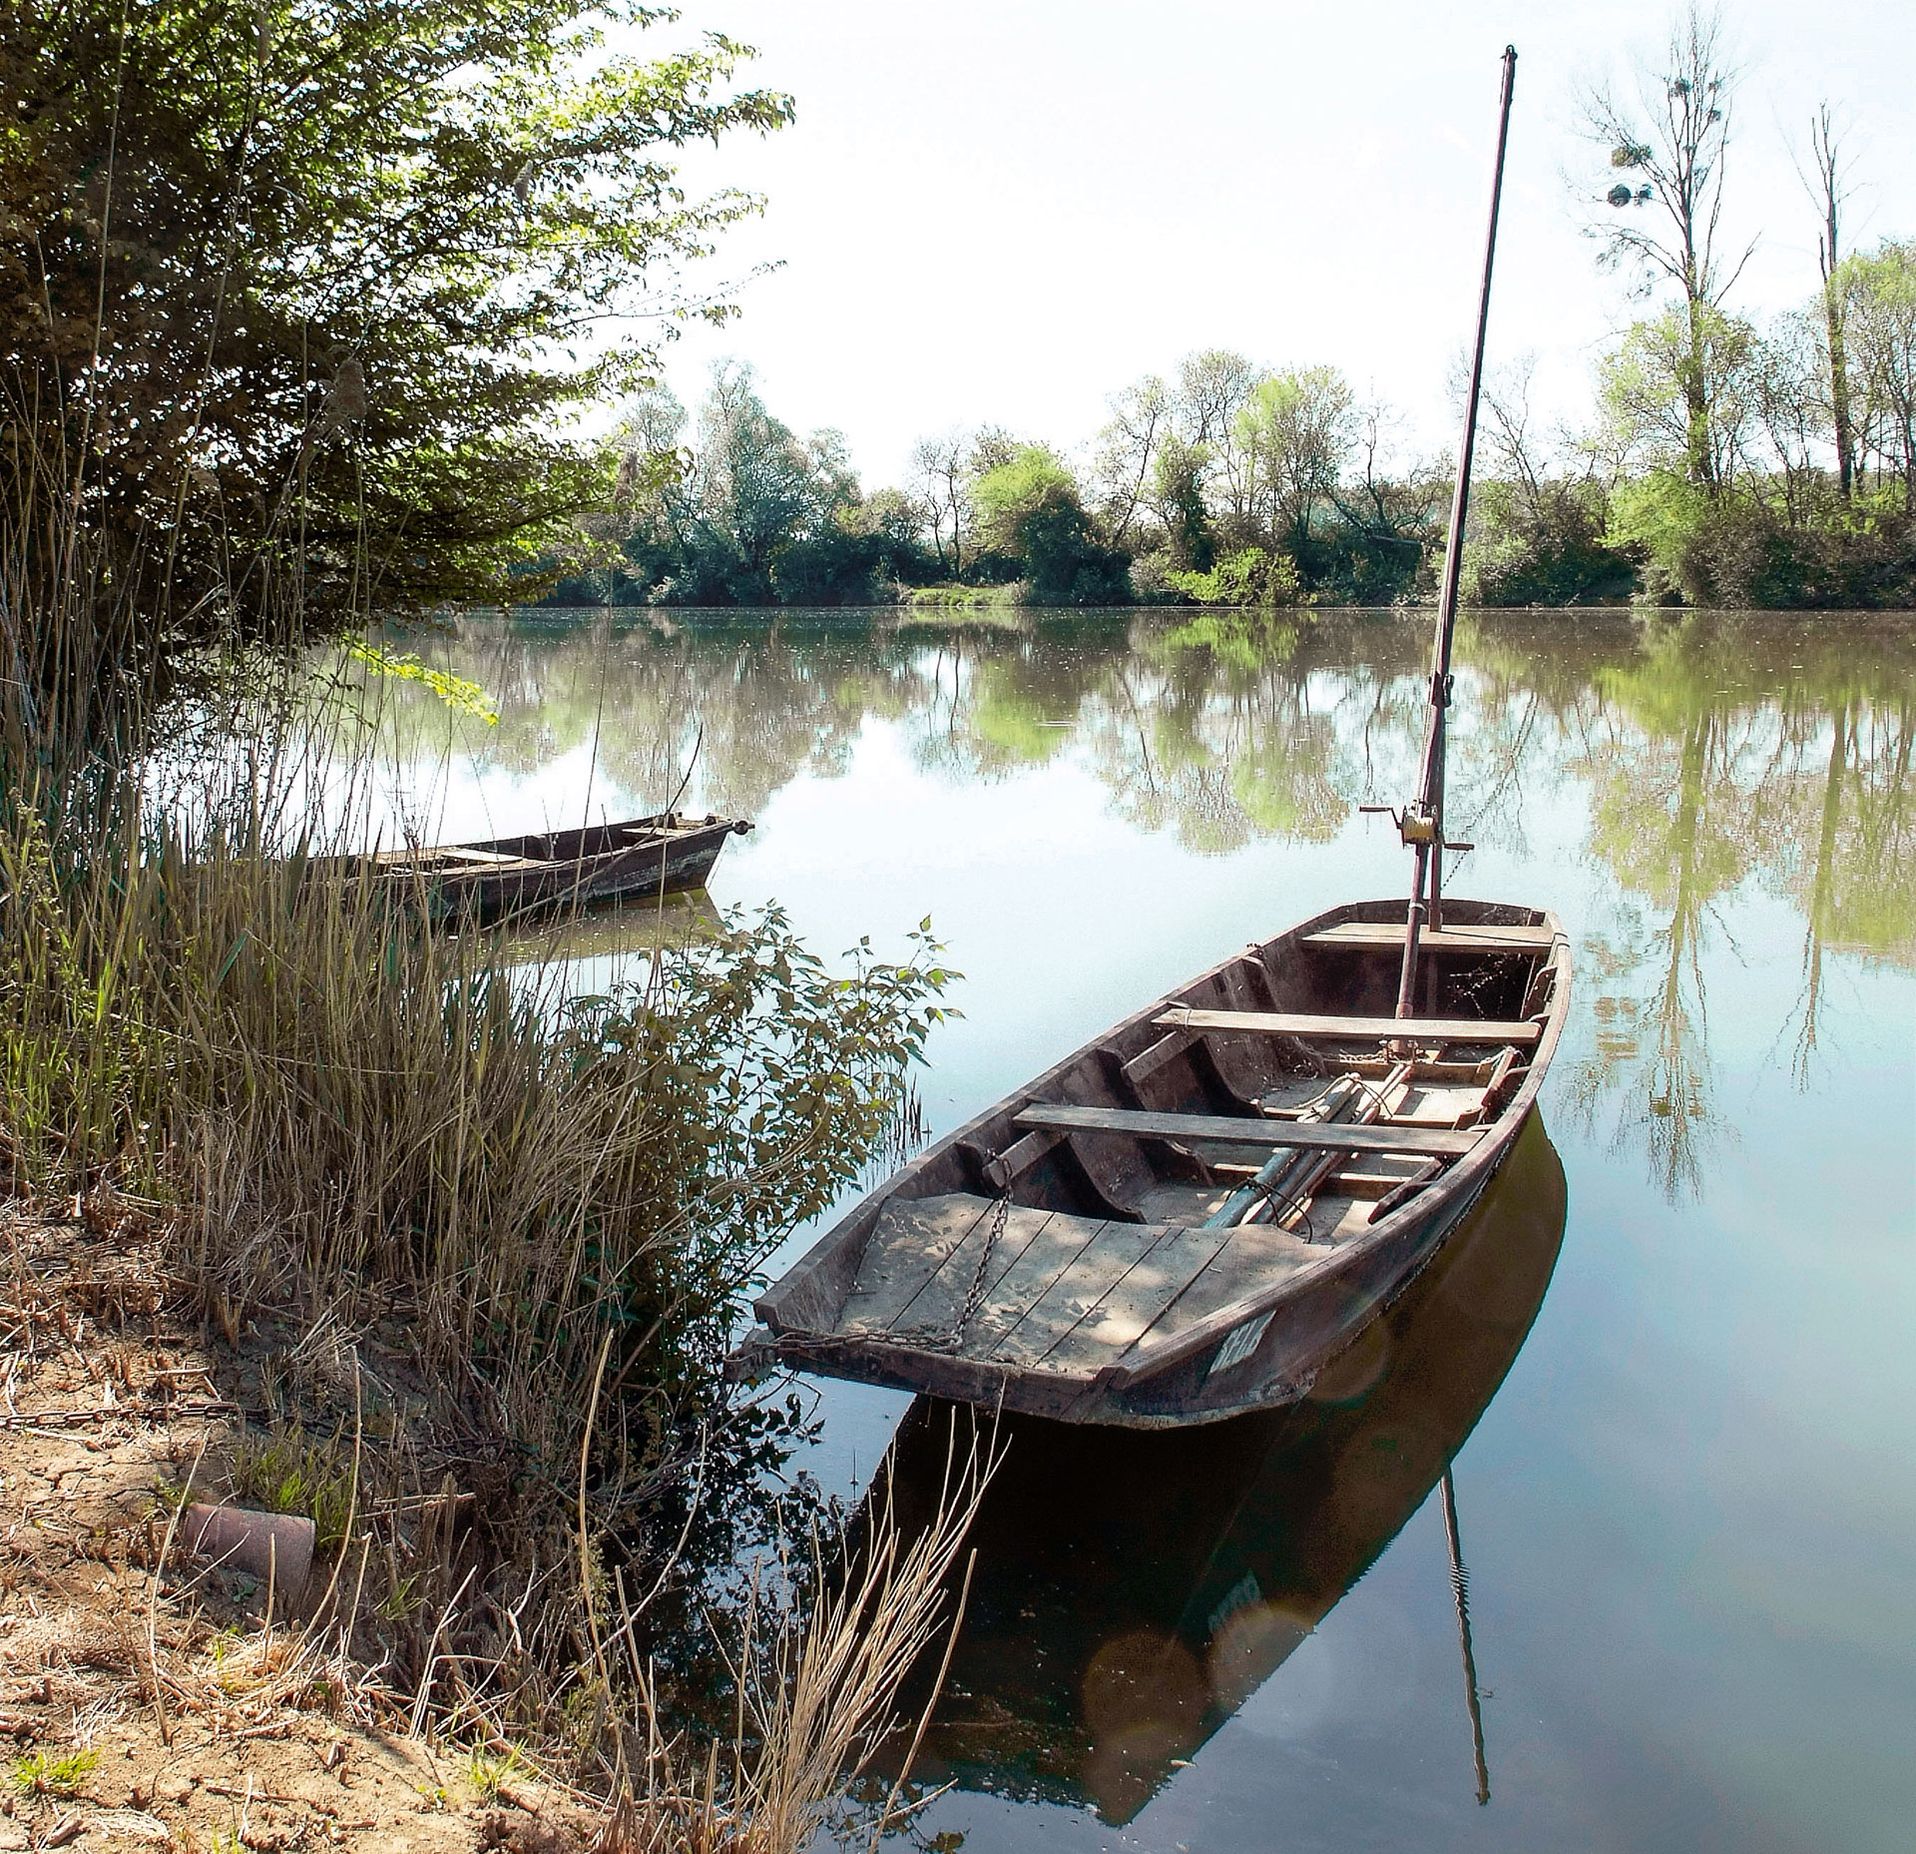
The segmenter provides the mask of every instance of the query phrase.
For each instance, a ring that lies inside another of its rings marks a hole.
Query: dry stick
[[[171,1516],[150,1581],[147,1611],[147,1636],[150,1672],[152,1677],[154,1705],[164,1746],[171,1749],[174,1735],[161,1698],[161,1677],[157,1660],[157,1605],[159,1581],[207,1445],[207,1439],[203,1434],[180,1499]]]
[[[438,1645],[450,1624],[456,1606],[477,1574],[478,1566],[473,1564],[435,1621],[411,1715],[411,1732],[414,1737],[422,1735],[438,1654]]]
[[[609,1676],[594,1598],[591,1554],[589,1542],[586,1489],[590,1447],[600,1392],[613,1335],[609,1331],[603,1339],[595,1370],[581,1437],[577,1506],[577,1525],[582,1593],[601,1691],[599,1704],[603,1707],[609,1686]]]
[[[354,1448],[349,1493],[349,1506],[342,1533],[341,1546],[325,1591],[313,1613],[313,1627],[318,1628],[320,1618],[328,1614],[341,1576],[358,1512],[359,1488],[363,1439],[363,1398],[361,1366],[357,1345],[353,1347],[355,1404]],[[362,1584],[365,1570],[365,1551],[362,1552],[359,1576]],[[349,1614],[346,1624],[346,1640],[350,1640],[351,1618]],[[358,1591],[356,1587],[353,1614],[357,1611]]]
[[[967,1554],[965,1570],[937,1674],[895,1781],[874,1827],[867,1854],[875,1854],[881,1837],[895,1819],[896,1804],[914,1764],[937,1703],[941,1697],[960,1631],[978,1553],[974,1549]]]

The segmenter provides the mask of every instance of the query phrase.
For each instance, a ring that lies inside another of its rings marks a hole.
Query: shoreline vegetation
[[[690,937],[669,930],[597,995],[571,984],[566,936],[437,931],[327,859],[365,828],[381,690],[410,681],[483,721],[484,694],[365,640],[386,617],[499,589],[611,487],[566,420],[650,375],[651,349],[616,333],[589,366],[554,365],[567,327],[652,307],[750,199],[682,197],[670,179],[680,145],[780,127],[790,99],[733,82],[746,51],[717,35],[649,58],[631,48],[670,15],[531,0],[448,13],[400,1],[25,5],[0,15],[0,602],[0,1320],[7,1391],[0,1613],[0,1846],[118,1828],[200,1848],[278,1845],[294,1833],[362,1846],[793,1854],[848,1811],[875,1835],[912,1797],[849,1798],[908,1666],[952,1620],[948,1576],[978,1485],[959,1463],[945,1523],[903,1538],[878,1515],[855,1528],[782,1467],[809,1422],[796,1394],[735,1392],[721,1371],[738,1307],[770,1249],[914,1132],[909,1072],[952,980],[926,922],[891,956],[864,942],[835,961],[800,943],[775,904]],[[275,1545],[263,1564],[208,1562],[211,1526]],[[343,668],[314,679],[312,645],[344,642]]]
[[[83,1523],[65,1523],[73,1467],[10,1461],[7,1490],[29,1522],[0,1548],[0,1582],[52,1622],[0,1642],[0,1690],[21,1701],[22,1759],[93,1759],[121,1737],[81,1723],[108,1697],[139,1742],[180,1731],[196,1749],[167,1763],[206,1780],[161,1808],[149,1757],[8,1800],[38,1834],[86,1803],[205,1827],[233,1720],[370,1758],[366,1734],[396,1733],[467,1776],[464,1808],[497,1814],[504,1791],[552,1796],[577,1830],[542,1847],[802,1847],[888,1719],[895,1678],[947,1616],[940,1592],[968,1510],[961,1492],[943,1534],[866,1538],[841,1566],[838,1524],[777,1472],[805,1424],[796,1399],[736,1398],[722,1380],[734,1309],[767,1251],[907,1132],[904,1075],[950,978],[922,929],[901,962],[861,949],[830,967],[797,942],[774,907],[686,939],[664,928],[634,970],[590,998],[569,989],[565,936],[425,931],[426,897],[400,911],[311,853],[323,750],[347,725],[335,693],[315,718],[278,690],[198,698],[251,724],[109,770],[95,748],[65,779],[10,792],[0,839],[0,1166],[4,1165],[10,1421],[113,1457]],[[301,1588],[193,1563],[178,1524],[195,1500],[310,1519],[316,1566]],[[78,1642],[107,1629],[128,1638],[105,1678],[63,1675]],[[774,1567],[768,1587],[738,1584],[754,1560]]]
[[[1584,160],[1571,185],[1600,269],[1620,275],[1644,309],[1596,360],[1590,411],[1552,426],[1532,407],[1534,358],[1507,352],[1485,381],[1468,533],[1446,534],[1454,459],[1417,453],[1400,414],[1334,366],[1297,360],[1274,366],[1229,348],[1202,348],[1110,395],[1108,422],[1077,451],[989,422],[926,436],[900,484],[866,490],[837,431],[800,436],[769,410],[749,364],[719,362],[695,414],[657,384],[629,400],[609,448],[612,496],[580,519],[571,545],[526,563],[524,597],[571,605],[858,606],[953,601],[945,587],[995,588],[1020,605],[1389,605],[1433,598],[1448,548],[1461,544],[1464,601],[1479,606],[1560,607],[1613,603],[1755,609],[1891,609],[1916,607],[1916,239],[1890,234],[1853,249],[1847,207],[1862,181],[1838,111],[1825,104],[1790,152],[1806,182],[1801,234],[1818,252],[1798,307],[1760,319],[1735,301],[1747,257],[1723,236],[1740,61],[1716,14],[1690,4],[1627,86],[1586,88],[1577,101]]]

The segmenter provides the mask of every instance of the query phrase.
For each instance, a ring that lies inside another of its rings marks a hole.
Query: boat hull
[[[1421,1039],[1387,1037],[1401,954],[1401,903],[1350,903],[1246,950],[1125,1020],[915,1159],[859,1205],[756,1304],[764,1327],[741,1356],[1069,1422],[1152,1428],[1211,1422],[1292,1403],[1420,1274],[1495,1175],[1530,1114],[1561,1031],[1570,978],[1567,940],[1554,918],[1533,909],[1453,900],[1419,978],[1438,1015],[1414,1020]],[[1305,1165],[1324,1149],[1315,1190],[1269,1207],[1267,1221],[1216,1231],[1217,1207],[1273,1147]],[[1367,1125],[1270,1104],[1346,1086],[1348,1099],[1375,1096],[1379,1108]]]
[[[704,887],[728,837],[752,829],[749,821],[716,817],[687,819],[669,813],[617,823],[412,851],[386,852],[363,861],[367,872],[380,881],[419,892],[433,915],[491,920],[623,902],[641,902]]]
[[[1095,1809],[1107,1824],[1129,1822],[1340,1602],[1420,1508],[1506,1378],[1544,1301],[1566,1226],[1565,1174],[1537,1114],[1466,1221],[1404,1293],[1294,1408],[1184,1433],[1087,1432],[1020,1418],[972,1420],[924,1399],[907,1411],[861,1511],[864,1525],[916,1537],[948,1503],[953,1466],[973,1448],[996,1465],[966,1540],[964,1623],[948,1666],[927,1656],[900,1697],[899,1713],[913,1724],[940,1689],[928,1729],[903,1728],[879,1748],[873,1767],[891,1777],[909,1761],[913,1780]]]

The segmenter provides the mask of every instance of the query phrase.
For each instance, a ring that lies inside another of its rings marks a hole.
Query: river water
[[[1295,1414],[1180,1438],[1019,1434],[980,1525],[972,1608],[920,1774],[950,1784],[913,1830],[989,1850],[1907,1850],[1916,1840],[1916,619],[1586,615],[1467,618],[1460,634],[1449,826],[1476,846],[1451,875],[1451,891],[1554,908],[1576,948],[1573,1014],[1532,1131],[1453,1249],[1344,1375]],[[1421,738],[1425,616],[1091,613],[1012,625],[870,622],[866,614],[623,614],[467,620],[407,645],[487,689],[498,725],[456,720],[413,687],[393,692],[400,807],[417,828],[453,841],[682,805],[751,815],[711,882],[720,905],[778,899],[815,949],[889,945],[928,915],[965,978],[919,1083],[931,1132],[943,1132],[1193,970],[1338,901],[1399,892],[1409,860],[1363,802],[1407,795]],[[940,1421],[888,1392],[820,1383],[822,1430],[807,1469],[852,1493],[905,1421],[902,1483],[945,1448]]]

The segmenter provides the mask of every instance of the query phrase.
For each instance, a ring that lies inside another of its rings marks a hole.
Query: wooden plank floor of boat
[[[1000,1225],[998,1200],[958,1193],[894,1202],[885,1205],[837,1328],[844,1336],[905,1344],[1028,1369],[1076,1374],[1107,1364],[1155,1328],[1180,1329],[1244,1293],[1252,1281],[1324,1260],[1331,1251],[1265,1224],[1213,1230],[1177,1222],[1136,1223],[1007,1206]],[[983,1265],[984,1275],[976,1314],[960,1331],[961,1318]]]

